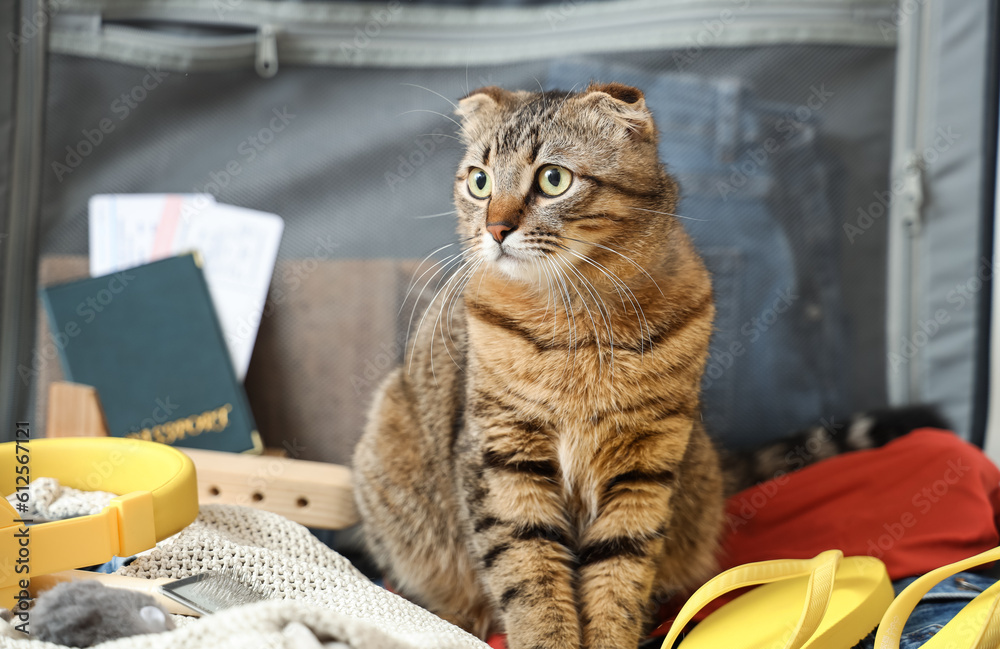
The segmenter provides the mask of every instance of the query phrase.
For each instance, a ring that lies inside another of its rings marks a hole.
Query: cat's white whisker
[[[544,284],[544,288],[546,293],[546,310],[541,321],[544,321],[548,313],[548,310],[551,304],[553,319],[552,331],[555,332],[558,322],[558,303],[554,291],[551,275],[543,259],[535,260],[539,270],[540,281]]]
[[[546,110],[549,107],[548,98],[545,94],[545,92],[542,85],[537,77],[533,76],[532,78],[534,79],[545,102]]]
[[[425,272],[418,277],[416,276],[425,262],[439,252],[455,245],[460,245],[464,242],[461,240],[442,245],[425,256],[418,264],[413,273],[413,278],[408,286],[406,295],[401,304],[400,313],[407,298],[414,287],[424,275],[436,266],[446,260],[456,256],[451,254],[443,260],[440,260],[431,265]],[[460,251],[458,254],[462,254]]]
[[[557,331],[558,323],[558,303],[553,292],[554,284],[551,274],[544,259],[539,259],[537,262],[540,273],[544,277],[547,301],[546,302],[546,309],[540,321],[544,322],[548,313],[549,305],[551,304],[553,313],[552,330],[553,334]]]
[[[457,290],[452,291],[451,297],[447,299],[443,306],[446,307],[447,313],[446,317],[442,318],[442,341],[443,339],[444,328],[447,328],[448,336],[453,339],[452,328],[455,309],[464,290],[465,285],[468,281],[463,282],[460,281],[461,287]],[[473,268],[473,272],[476,270]]]
[[[447,354],[457,368],[462,369],[462,365],[452,355],[445,337],[445,330],[447,326],[449,338],[451,334],[451,310],[454,306],[457,297],[461,295],[464,288],[476,270],[484,262],[480,260],[464,272],[458,280],[445,295],[431,332],[431,363],[433,375],[433,356],[434,332],[440,328],[441,340]],[[447,311],[449,317],[443,317]]]
[[[534,272],[538,280],[537,282],[538,286],[536,288],[540,290],[544,287],[546,289],[546,301],[544,311],[538,320],[543,323],[547,315],[550,304],[551,292],[546,282],[547,278],[543,278],[544,274],[537,258],[533,258],[528,261],[530,261]]]
[[[562,101],[553,113],[554,116],[559,113],[565,105],[570,97],[572,96],[575,89],[579,86],[580,82],[576,82],[571,88]],[[553,122],[551,121],[545,125],[545,133],[548,133],[551,128],[553,128]]]
[[[614,381],[614,332],[610,320],[610,311],[606,303],[595,286],[576,268],[568,260],[564,260],[569,268],[580,280],[586,290],[594,300],[595,307],[598,311],[605,325],[609,340],[611,377]],[[599,361],[603,361],[603,355],[601,351],[600,336],[595,324],[595,339],[597,346]]]
[[[443,113],[429,109],[413,109],[402,112],[397,116],[401,116],[409,114],[422,112],[437,115],[446,119],[459,127],[460,131],[468,135],[470,134],[466,130],[464,125],[453,118]]]
[[[583,294],[572,280],[567,274],[566,278],[570,285],[577,294],[592,324],[599,365],[599,373],[603,373],[603,352],[597,324],[589,305]],[[575,271],[571,264],[564,258],[557,256],[556,260],[563,263],[569,269]]]
[[[440,217],[458,213],[457,210],[453,210],[436,214],[409,217],[415,219],[427,219]]]
[[[418,322],[417,328],[413,335],[414,340],[418,339],[422,328],[423,323],[428,314],[433,310],[433,306],[437,299],[446,291],[450,288],[452,283],[470,264],[474,263],[474,259],[465,258],[456,271],[449,276],[442,286],[438,288]],[[430,339],[431,343],[429,352],[432,374],[436,382],[436,374],[434,370],[433,355],[433,349],[434,331],[432,328]],[[411,349],[409,364],[412,365],[414,354],[417,346],[415,343]]]
[[[454,108],[458,111],[458,105],[454,102],[444,95],[424,86],[416,84],[410,83],[401,83],[401,85],[408,86],[424,90],[438,96],[443,99],[447,102]]]
[[[702,219],[691,217],[684,216],[676,214],[665,212],[642,208],[631,206],[624,206],[628,209],[636,210],[641,211],[663,215],[670,216],[677,218],[695,221],[706,222],[712,221],[710,219]]]
[[[625,302],[625,296],[620,289],[617,277],[613,277],[608,270],[601,265],[595,262],[588,257],[566,246],[562,246],[562,249],[596,268],[611,281],[613,287],[618,294],[622,303],[623,310],[627,310]],[[628,301],[632,302],[631,296]],[[624,287],[628,290],[627,286]]]
[[[460,252],[445,257],[433,263],[417,277],[411,282],[403,299],[400,304],[400,309],[396,316],[400,315],[408,302],[411,294],[421,279],[430,272],[435,271],[433,275],[428,280],[414,297],[414,307],[418,303],[421,296],[435,276],[450,264],[461,258],[462,253]]]
[[[485,279],[485,273],[481,273],[480,275],[480,279],[476,292],[476,298],[478,302],[480,295],[480,294],[482,287],[483,280]]]
[[[554,262],[551,257],[543,259],[551,269],[556,280],[566,316],[567,328],[569,335],[569,345],[567,351],[567,360],[572,360],[571,371],[575,364],[577,351],[578,339],[575,311],[572,307],[572,299],[565,282],[562,271]]]
[[[450,134],[438,132],[433,132],[429,133],[424,133],[418,134],[418,137],[446,137],[454,140],[460,143],[464,144],[464,142],[458,137]]]
[[[662,297],[663,293],[655,279],[640,265],[631,258],[612,248],[603,244],[562,236],[560,238],[581,243],[587,245],[591,245],[608,251],[618,255],[630,263],[650,280],[660,293]]]
[[[637,308],[632,296],[628,295],[621,290],[623,286],[627,292],[631,293],[627,286],[621,285],[618,280],[587,257],[571,249],[566,249],[572,254],[583,261],[597,268],[599,272],[611,281],[612,286],[618,295],[622,304],[623,312],[627,313],[626,296],[633,308]],[[642,352],[642,321],[639,319],[640,331],[640,355]]]
[[[554,336],[557,331],[558,321],[558,305],[553,294],[553,287],[551,277],[543,262],[544,260],[540,259],[531,261],[535,267],[540,279],[539,291],[544,287],[546,296],[546,301],[545,308],[541,316],[538,318],[539,328],[544,331],[550,306],[551,305],[553,315],[552,319],[551,332]]]
[[[480,260],[466,272],[465,280],[460,280],[461,286],[452,292],[452,296],[449,301],[447,323],[449,335],[451,337],[451,329],[454,315],[454,311],[461,299],[466,288],[484,262]]]
[[[611,281],[622,300],[623,309],[627,310],[625,303],[625,296],[636,311],[637,321],[639,325],[640,351],[640,358],[644,353],[644,345],[647,336],[651,339],[652,334],[644,312],[637,297],[623,280],[615,273],[598,262],[568,247],[564,247],[564,249],[589,264],[595,267]],[[643,326],[645,326],[646,334],[643,334]],[[626,293],[621,292],[623,288]]]
[[[466,264],[472,263],[472,259],[466,258],[464,252],[440,268],[426,281],[418,296],[414,301],[407,327],[408,337],[412,327],[412,323],[419,301],[419,297],[431,282],[439,273],[457,265],[459,269],[463,268]],[[439,286],[419,320],[417,328],[412,337],[414,340],[418,337],[423,320],[426,316],[440,292],[444,287]],[[411,349],[411,357],[410,362],[412,363],[413,352]],[[453,274],[449,277],[449,281],[455,275]],[[415,350],[416,346],[415,344],[412,349]]]

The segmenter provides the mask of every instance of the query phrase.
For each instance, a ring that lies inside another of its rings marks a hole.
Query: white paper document
[[[90,274],[96,276],[113,273],[163,258],[197,250],[203,258],[206,280],[237,376],[242,381],[247,371],[265,303],[283,229],[283,220],[274,214],[218,203],[208,194],[109,194],[92,196],[89,205]]]

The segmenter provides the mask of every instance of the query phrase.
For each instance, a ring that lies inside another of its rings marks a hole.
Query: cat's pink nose
[[[487,224],[486,229],[498,243],[502,243],[502,242],[509,232],[511,232],[516,228],[505,222],[498,222],[500,223]]]

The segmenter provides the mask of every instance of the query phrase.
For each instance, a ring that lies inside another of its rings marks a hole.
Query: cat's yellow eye
[[[468,186],[471,194],[477,198],[484,199],[490,196],[492,191],[492,181],[486,171],[480,168],[472,168],[469,174],[468,181]]]
[[[538,186],[544,194],[554,197],[563,194],[570,186],[572,179],[572,172],[565,168],[557,165],[546,165],[539,170],[538,175]]]

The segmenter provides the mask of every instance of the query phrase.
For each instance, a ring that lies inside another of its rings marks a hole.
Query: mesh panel
[[[884,402],[885,220],[874,205],[888,182],[894,52],[887,48],[816,46],[767,47],[629,54],[486,68],[415,70],[282,67],[276,78],[261,79],[251,72],[168,73],[60,55],[50,57],[41,249],[43,256],[87,254],[86,200],[94,193],[209,191],[220,201],[275,212],[287,221],[278,264],[246,385],[262,434],[271,446],[294,438],[302,458],[348,463],[372,391],[380,378],[401,358],[409,313],[400,309],[415,261],[455,238],[451,202],[452,177],[460,154],[448,102],[484,84],[524,89],[581,86],[594,76],[643,86],[663,134],[662,158],[680,178],[685,197],[679,210],[714,273],[720,313],[705,394],[705,415],[713,434],[735,447],[760,442],[806,424]],[[848,237],[842,224],[858,222],[859,209],[875,217],[861,236]]]

